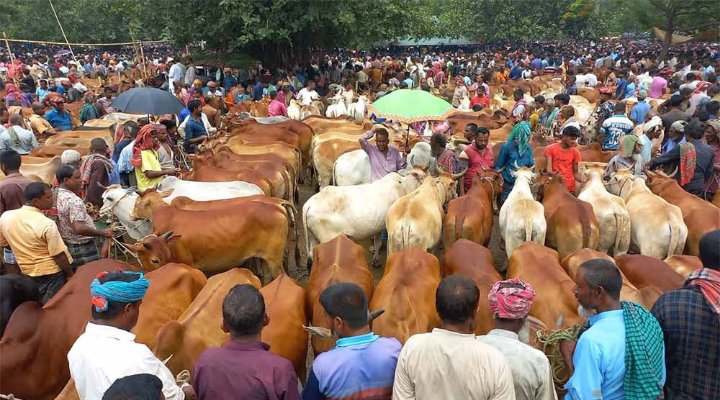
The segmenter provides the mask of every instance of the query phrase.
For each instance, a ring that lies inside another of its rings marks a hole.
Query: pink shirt
[[[492,147],[489,145],[483,150],[478,150],[473,143],[465,147],[464,152],[468,158],[468,169],[463,178],[464,180],[464,187],[466,192],[471,188],[473,179],[476,174],[483,169],[492,169],[494,164]]]
[[[273,116],[287,116],[287,107],[281,102],[276,99],[272,101],[271,102],[268,107],[268,115],[272,117]]]
[[[650,90],[649,94],[650,98],[659,98],[663,95],[665,90],[667,86],[667,80],[659,76],[654,76],[650,85]]]

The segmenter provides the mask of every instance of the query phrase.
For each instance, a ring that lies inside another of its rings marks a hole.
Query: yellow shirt
[[[144,173],[144,171],[161,171],[161,166],[157,151],[153,150],[143,150],[141,153],[142,164],[141,168],[135,168],[136,178],[139,192],[142,192],[150,188],[156,187],[162,179],[162,177],[154,178],[148,178]]]
[[[55,262],[52,257],[64,252],[71,263],[72,259],[54,221],[48,218],[36,208],[31,206],[24,206],[19,209],[8,211],[0,215],[0,246],[9,246],[14,254],[21,271],[28,276],[35,277],[53,274],[61,271],[59,267]]]

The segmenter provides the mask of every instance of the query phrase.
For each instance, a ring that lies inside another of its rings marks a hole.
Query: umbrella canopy
[[[184,108],[183,104],[173,95],[166,91],[155,88],[142,87],[144,88],[134,88],[122,93],[112,102],[112,106],[121,111],[126,113],[149,114],[155,115],[170,114],[177,114]]]
[[[407,123],[432,120],[441,120],[445,119],[456,111],[450,103],[423,90],[400,89],[386,95],[369,105],[369,111],[379,116],[396,121]]]

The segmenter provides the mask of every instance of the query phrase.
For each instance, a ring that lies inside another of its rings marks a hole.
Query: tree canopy
[[[656,26],[671,32],[701,29],[720,24],[720,1],[714,0],[377,0],[362,2],[350,0],[180,0],[52,0],[70,42],[108,42],[167,39],[181,45],[204,42],[209,49],[227,52],[245,52],[262,59],[270,58],[281,62],[306,55],[313,49],[340,47],[369,47],[378,42],[403,38],[462,37],[486,41],[509,40],[530,40],[593,37],[641,31]],[[0,1],[0,25],[11,38],[63,41],[62,37],[47,0]]]

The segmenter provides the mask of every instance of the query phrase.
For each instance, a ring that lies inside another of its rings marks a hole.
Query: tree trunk
[[[674,29],[674,15],[671,14],[667,16],[665,30],[666,28],[665,34],[665,38],[663,42],[663,45],[660,59],[663,60],[665,59],[668,53],[669,47],[672,43],[672,37]]]

